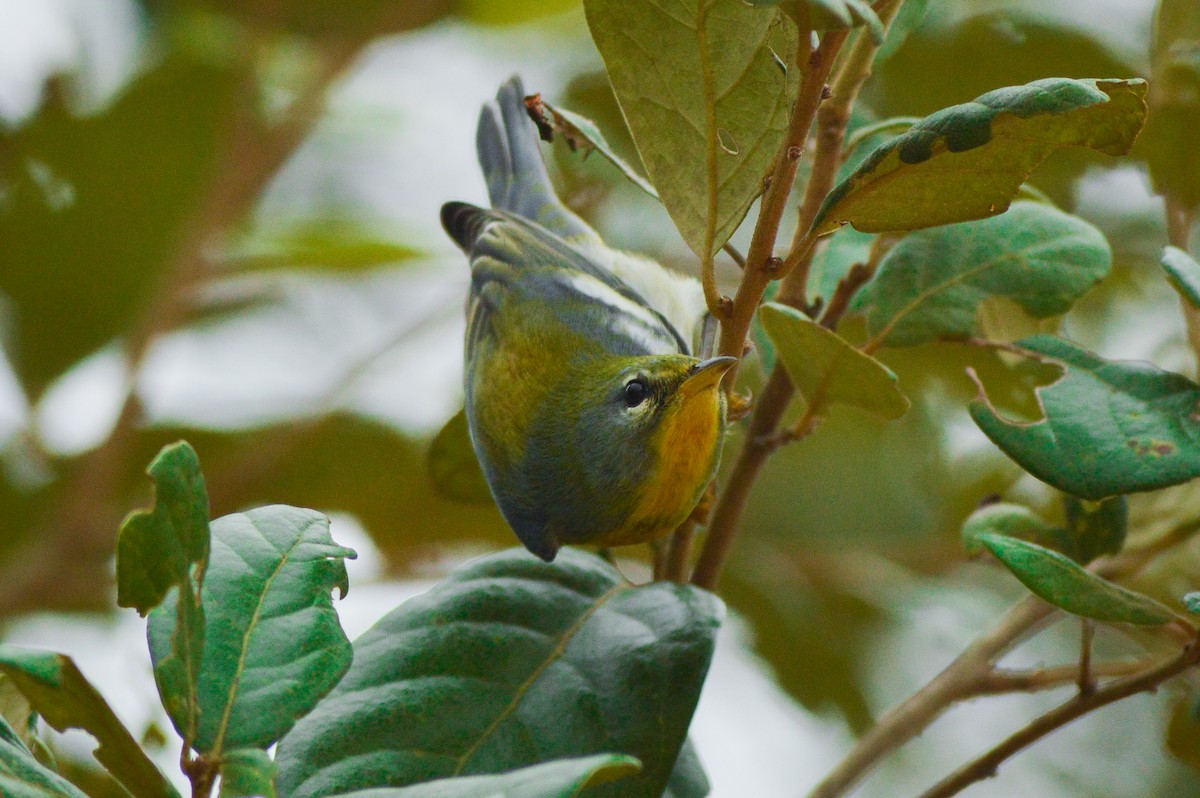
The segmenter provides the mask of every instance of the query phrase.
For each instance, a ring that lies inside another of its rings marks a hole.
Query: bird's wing
[[[537,223],[563,238],[600,240],[594,230],[561,203],[550,181],[539,148],[539,138],[524,105],[525,90],[519,76],[514,75],[501,85],[494,100],[483,105],[478,123],[476,142],[478,158],[485,177],[491,205]]]
[[[442,208],[442,223],[449,234],[469,256],[473,275],[468,312],[468,355],[478,337],[490,328],[490,316],[506,293],[517,292],[527,298],[535,298],[546,314],[557,314],[565,308],[571,308],[565,320],[592,327],[614,351],[626,354],[690,353],[688,343],[672,323],[626,283],[571,244],[538,225],[503,211],[483,209],[466,203],[450,202]]]

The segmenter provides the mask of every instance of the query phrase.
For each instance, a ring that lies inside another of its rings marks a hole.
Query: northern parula
[[[735,358],[700,359],[691,355],[691,342],[706,310],[698,281],[667,271],[656,262],[607,247],[592,229],[558,200],[541,157],[535,126],[526,113],[522,82],[515,76],[501,86],[494,101],[484,105],[477,127],[477,151],[493,209],[453,201],[442,208],[442,226],[469,257],[472,277],[468,301],[465,364],[466,415],[473,447],[502,515],[531,552],[550,562],[562,544],[624,545],[653,540],[668,534],[689,517],[716,471],[725,420],[725,399],[718,383]]]

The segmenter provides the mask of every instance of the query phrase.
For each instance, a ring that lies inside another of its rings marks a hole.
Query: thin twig
[[[1081,646],[1080,659],[1077,670],[1077,684],[1080,695],[1088,695],[1094,692],[1096,688],[1096,674],[1092,665],[1093,644],[1095,631],[1095,623],[1088,619],[1080,618],[1081,637],[1080,646]]]
[[[949,798],[976,782],[994,776],[1002,763],[1028,746],[1084,715],[1132,695],[1152,690],[1164,682],[1195,666],[1200,659],[1200,646],[1194,641],[1180,653],[1168,661],[1141,674],[1127,677],[1110,683],[1090,694],[1079,694],[1075,698],[1044,714],[991,750],[964,766],[922,794],[920,798]]]
[[[1169,241],[1172,245],[1187,252],[1195,217],[1195,209],[1186,206],[1172,195],[1166,195],[1166,211]],[[1190,306],[1187,302],[1183,302],[1183,312],[1187,328],[1188,342],[1197,361],[1197,373],[1200,373],[1200,310]]]
[[[1080,668],[1077,663],[1058,666],[1026,670],[1014,670],[1002,668],[994,668],[982,678],[973,692],[973,696],[997,695],[1018,692],[1033,692],[1052,689],[1078,682]],[[1140,658],[1093,663],[1089,671],[1094,678],[1108,678],[1126,676],[1144,671],[1156,663],[1158,659]]]

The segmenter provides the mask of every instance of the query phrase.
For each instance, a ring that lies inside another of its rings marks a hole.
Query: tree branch
[[[1132,695],[1152,690],[1162,683],[1182,673],[1200,662],[1200,647],[1194,639],[1182,652],[1168,661],[1141,674],[1127,677],[1110,683],[1090,694],[1080,694],[1070,701],[1041,716],[988,752],[964,766],[922,794],[921,798],[949,798],[976,782],[994,776],[1003,762],[1035,742],[1084,715]]]

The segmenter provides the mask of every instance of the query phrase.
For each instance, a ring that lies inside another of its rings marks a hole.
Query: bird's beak
[[[737,358],[726,356],[718,356],[700,362],[693,366],[691,372],[682,385],[682,389],[685,395],[692,395],[705,389],[717,385],[726,372],[737,362]]]

